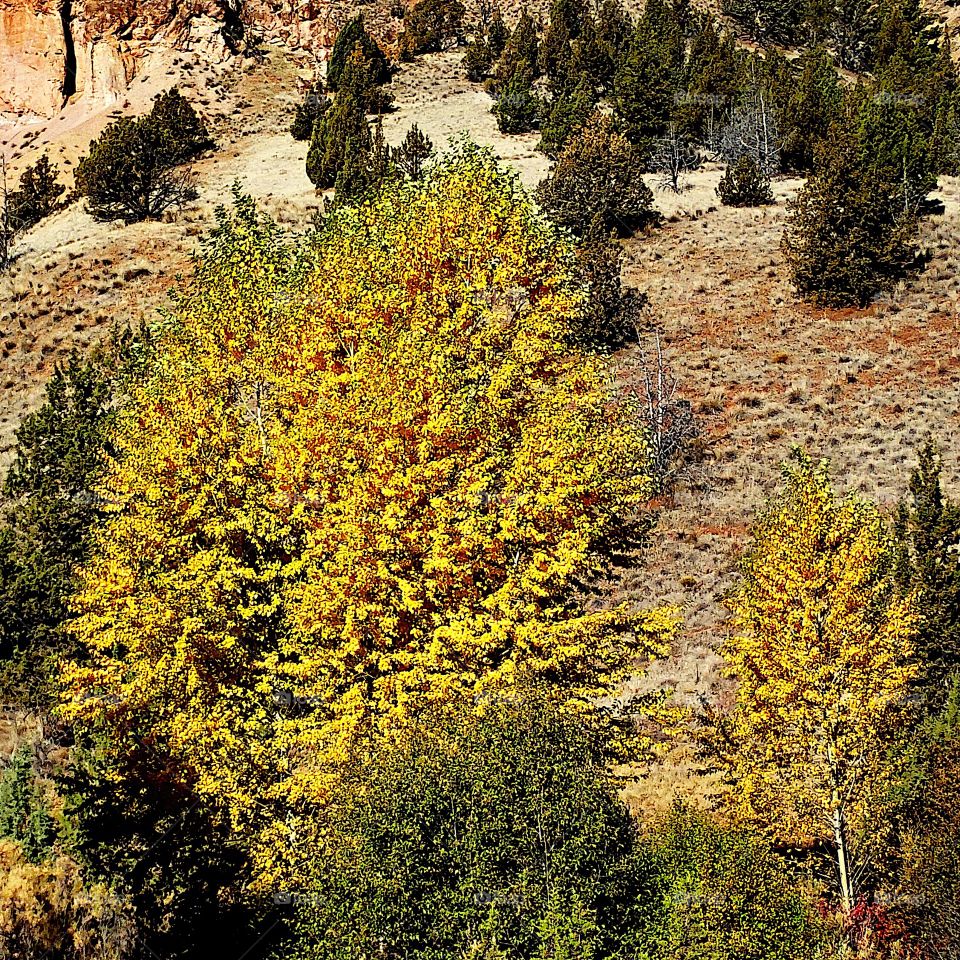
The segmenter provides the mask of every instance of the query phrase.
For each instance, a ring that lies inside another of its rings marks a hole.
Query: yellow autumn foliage
[[[146,739],[163,747],[202,797],[230,808],[238,833],[256,847],[261,882],[297,873],[298,843],[342,765],[362,750],[368,734],[390,732],[428,705],[476,701],[528,680],[548,683],[569,706],[602,718],[596,702],[644,658],[657,654],[675,625],[673,613],[594,609],[583,601],[581,586],[603,570],[604,544],[616,538],[648,493],[645,444],[636,409],[614,397],[602,359],[571,351],[569,332],[582,303],[569,244],[538,217],[525,193],[484,151],[464,146],[442,162],[424,184],[394,186],[376,202],[340,212],[315,236],[291,248],[240,198],[236,219],[222,221],[161,328],[153,369],[117,417],[112,468],[103,490],[112,510],[75,602],[73,631],[90,655],[66,676],[64,713],[82,726],[106,730],[121,751]]]
[[[25,858],[18,844],[10,840],[0,838],[0,957],[21,960],[43,960],[54,956],[70,960],[93,957],[103,960],[119,960],[136,955],[136,936],[132,913],[128,905],[117,899],[104,884],[86,884],[76,862],[64,855],[56,855],[47,862],[35,864]]]
[[[853,835],[870,824],[877,796],[887,774],[887,747],[904,719],[910,681],[917,675],[911,651],[918,622],[917,598],[898,594],[893,581],[894,543],[877,507],[853,496],[838,498],[831,488],[826,466],[798,452],[784,470],[785,489],[755,525],[752,545],[743,562],[741,579],[726,599],[733,616],[732,633],[721,646],[728,673],[738,684],[737,700],[725,734],[723,754],[734,785],[734,798],[743,812],[791,843],[825,839],[837,845],[843,899],[853,902]]]

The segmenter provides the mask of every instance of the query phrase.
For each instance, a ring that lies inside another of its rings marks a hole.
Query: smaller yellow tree
[[[735,629],[722,646],[727,674],[738,682],[737,700],[731,715],[721,722],[720,752],[744,813],[789,841],[826,841],[835,844],[841,903],[846,910],[856,901],[853,839],[877,817],[877,788],[889,774],[886,745],[905,716],[906,690],[916,671],[911,660],[918,615],[915,597],[898,595],[892,579],[893,542],[877,507],[856,497],[837,498],[832,490],[826,466],[797,451],[784,469],[785,488],[754,527],[752,546],[743,560],[741,579],[726,598]]]

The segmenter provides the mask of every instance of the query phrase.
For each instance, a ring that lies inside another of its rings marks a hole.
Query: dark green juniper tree
[[[139,346],[126,334],[115,337],[113,347],[90,360],[74,355],[54,372],[46,387],[44,405],[26,418],[17,432],[17,455],[3,485],[4,509],[0,541],[0,697],[33,708],[45,710],[55,698],[58,661],[76,651],[63,627],[68,615],[68,601],[74,589],[76,568],[86,560],[103,514],[97,484],[107,457],[106,439],[118,384]]]

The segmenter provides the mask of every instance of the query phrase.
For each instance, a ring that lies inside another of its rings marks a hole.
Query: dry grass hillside
[[[892,506],[903,492],[917,443],[928,429],[943,441],[948,490],[960,496],[960,270],[960,182],[951,179],[940,185],[945,212],[925,223],[923,240],[931,259],[925,271],[867,310],[827,311],[801,304],[790,289],[779,249],[787,202],[800,181],[779,181],[773,208],[739,210],[720,207],[714,192],[721,171],[709,168],[694,175],[681,195],[656,193],[665,223],[627,244],[626,280],[648,292],[674,372],[703,422],[708,441],[703,469],[665,505],[651,548],[614,584],[615,595],[645,604],[672,602],[682,608],[687,625],[669,660],[656,666],[652,680],[688,694],[725,695],[715,647],[725,628],[718,596],[730,582],[753,515],[777,482],[779,464],[796,443],[832,460],[838,485]],[[312,64],[273,51],[263,62],[251,60],[226,72],[207,68],[167,75],[143,86],[152,90],[176,81],[208,116],[221,149],[197,165],[201,198],[176,219],[130,227],[95,223],[76,203],[23,238],[14,268],[0,279],[0,462],[9,463],[16,425],[38,403],[48,374],[72,349],[87,349],[115,325],[152,317],[236,179],[280,222],[292,228],[307,221],[319,202],[303,170],[307,145],[292,141],[286,130],[300,82],[310,75]],[[462,77],[459,54],[442,54],[405,66],[393,84],[398,109],[383,122],[388,139],[397,143],[414,121],[440,146],[463,132],[492,147],[531,186],[546,172],[546,159],[535,151],[536,136],[503,137],[496,128],[485,93]],[[46,149],[69,170],[93,133],[91,127],[53,123],[37,129],[24,145],[24,131],[0,131],[0,149],[16,143],[16,161],[29,161]],[[668,761],[655,795],[641,783],[631,792],[639,804],[663,803],[692,789],[690,752],[678,747]],[[640,389],[640,349],[634,346],[615,358],[623,390]]]

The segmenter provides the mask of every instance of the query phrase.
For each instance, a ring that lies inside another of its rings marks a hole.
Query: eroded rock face
[[[239,18],[236,6],[241,0],[157,0],[58,0],[22,0],[0,0],[0,110],[51,117],[71,98],[78,98],[96,110],[120,100],[132,80],[144,69],[152,55],[163,50],[192,50],[215,62],[231,55],[231,38],[237,34]]]
[[[152,57],[161,52],[188,51],[210,62],[221,62],[235,52],[238,39],[245,32],[263,41],[320,55],[331,46],[339,29],[358,11],[358,0],[0,0],[0,112],[26,113],[50,118],[70,99],[78,100],[94,111],[121,101],[132,80],[147,71]],[[398,22],[391,17],[389,0],[376,0],[362,7],[372,33],[388,43],[396,38]]]
[[[63,101],[63,84],[67,68],[63,26],[59,10],[43,0],[0,0],[0,106],[16,111],[22,110],[47,116],[58,110]]]

